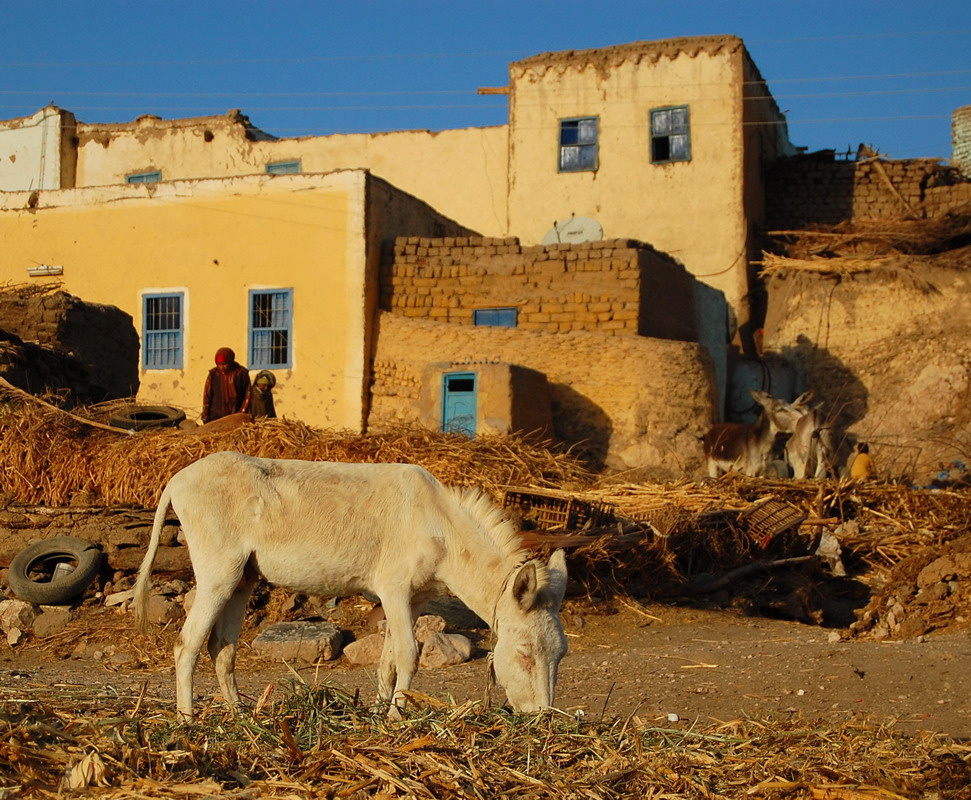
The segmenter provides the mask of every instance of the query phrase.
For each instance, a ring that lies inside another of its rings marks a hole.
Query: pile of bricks
[[[918,159],[904,160],[870,159],[855,161],[840,161],[819,153],[801,158],[787,159],[770,170],[767,183],[768,229],[773,230],[794,230],[817,224],[831,225],[850,220],[922,218],[936,216],[968,199],[971,191],[971,183],[952,168],[941,166],[936,159]]]

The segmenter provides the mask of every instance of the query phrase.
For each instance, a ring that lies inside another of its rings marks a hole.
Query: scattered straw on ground
[[[171,704],[141,692],[106,702],[65,687],[0,690],[0,797],[49,798],[71,789],[99,798],[270,797],[311,798],[490,798],[777,797],[855,800],[929,797],[968,798],[971,781],[971,748],[941,736],[907,736],[860,721],[836,726],[807,719],[732,720],[702,728],[633,716],[611,721],[583,721],[557,712],[539,717],[517,717],[470,702],[456,707],[413,692],[404,720],[395,723],[336,688],[295,683],[283,697],[263,696],[254,709],[235,716],[213,707],[202,711],[196,724],[174,724]]]

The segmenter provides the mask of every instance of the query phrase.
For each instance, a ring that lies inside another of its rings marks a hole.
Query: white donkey
[[[387,617],[387,630],[379,668],[378,697],[392,702],[391,713],[398,713],[417,668],[418,653],[413,631],[417,608],[426,598],[450,590],[491,626],[496,636],[492,657],[494,673],[515,712],[535,711],[553,704],[559,662],[567,650],[559,612],[567,581],[565,554],[558,550],[547,563],[528,559],[516,528],[490,498],[478,491],[446,488],[422,467],[404,464],[355,464],[255,458],[232,452],[216,452],[177,472],[162,492],[149,545],[135,584],[135,609],[144,630],[151,574],[167,509],[170,503],[181,521],[197,583],[196,596],[175,646],[178,714],[191,719],[193,675],[200,650],[207,641],[223,696],[233,705],[240,703],[235,674],[236,647],[250,593],[260,574],[273,584],[310,595],[337,596],[369,591],[379,596]]]
[[[813,393],[810,389],[798,397],[792,404],[799,415],[793,430],[793,434],[787,442],[785,452],[787,460],[793,469],[793,478],[802,479],[812,476],[817,479],[825,478],[832,471],[835,457],[832,429],[819,407],[809,406]]]
[[[770,396],[766,392],[753,390],[750,394],[763,409],[757,420],[751,424],[731,423],[718,423],[712,426],[702,439],[709,476],[714,479],[731,470],[750,476],[760,476],[765,471],[774,441],[778,433],[792,433],[800,414],[790,403]]]

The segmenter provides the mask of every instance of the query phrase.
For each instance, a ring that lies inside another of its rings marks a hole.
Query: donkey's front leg
[[[402,693],[410,688],[418,665],[418,649],[414,634],[414,611],[410,600],[406,598],[394,598],[383,602],[386,620],[385,640],[379,670],[379,698],[392,700],[391,712],[396,717],[404,705],[404,697]]]

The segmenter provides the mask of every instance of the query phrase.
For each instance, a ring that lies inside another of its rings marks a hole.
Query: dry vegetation
[[[71,686],[0,688],[0,797],[59,797],[70,789],[105,798],[213,796],[244,797],[612,798],[635,797],[942,798],[971,798],[971,748],[941,737],[907,735],[863,723],[839,726],[805,720],[728,720],[705,728],[663,727],[636,717],[596,722],[559,714],[521,719],[473,702],[457,707],[415,694],[405,721],[395,723],[340,690],[295,683],[289,692],[237,717],[213,707],[191,726],[173,722],[171,702],[146,694],[97,699],[72,695]],[[663,577],[683,581],[692,571],[787,555],[762,548],[752,539],[746,511],[769,498],[791,507],[815,526],[857,522],[841,539],[857,572],[880,576],[919,550],[957,539],[971,529],[969,491],[916,492],[896,485],[775,481],[728,477],[717,482],[651,485],[596,481],[572,456],[510,438],[474,440],[407,429],[366,436],[318,430],[296,422],[269,420],[219,435],[187,436],[173,430],[129,435],[90,427],[55,410],[8,395],[0,419],[0,463],[6,495],[27,503],[64,505],[81,498],[107,505],[153,505],[165,480],[183,466],[213,451],[231,449],[261,456],[352,461],[405,461],[422,464],[447,484],[480,485],[500,498],[509,486],[545,491],[551,499],[572,497],[608,510],[610,519],[578,534],[570,568],[592,587]],[[81,412],[103,420],[104,408]],[[100,635],[126,635],[106,628]]]
[[[971,781],[967,747],[933,736],[901,736],[886,729],[856,725],[830,726],[779,720],[732,720],[700,730],[653,726],[636,717],[608,722],[588,722],[557,713],[538,717],[516,717],[471,703],[455,707],[415,694],[406,719],[395,723],[333,687],[315,688],[297,682],[281,701],[258,704],[252,713],[236,716],[209,710],[194,724],[174,724],[170,711],[144,695],[111,698],[111,713],[60,688],[21,701],[6,690],[0,708],[0,796],[53,797],[70,788],[100,798],[168,798],[201,796],[319,798],[490,798],[777,797],[856,800],[923,797],[968,798]]]
[[[406,462],[420,464],[448,485],[479,486],[496,494],[501,486],[516,484],[560,486],[589,480],[589,475],[576,459],[512,437],[482,437],[472,441],[458,434],[438,434],[411,427],[365,435],[315,428],[294,420],[264,419],[227,432],[188,436],[175,429],[165,428],[133,434],[88,426],[74,417],[7,391],[7,405],[0,408],[0,458],[5,476],[3,489],[24,504],[68,505],[77,497],[104,505],[156,505],[163,486],[178,470],[215,451],[232,450],[260,457],[353,462]],[[110,406],[86,410],[92,420],[104,423],[110,411]]]
[[[781,273],[813,273],[845,278],[864,273],[876,275],[927,291],[933,291],[933,287],[920,275],[928,268],[971,270],[971,205],[965,204],[937,218],[914,220],[861,220],[797,231],[773,231],[774,252],[763,252],[761,275],[765,277]]]

